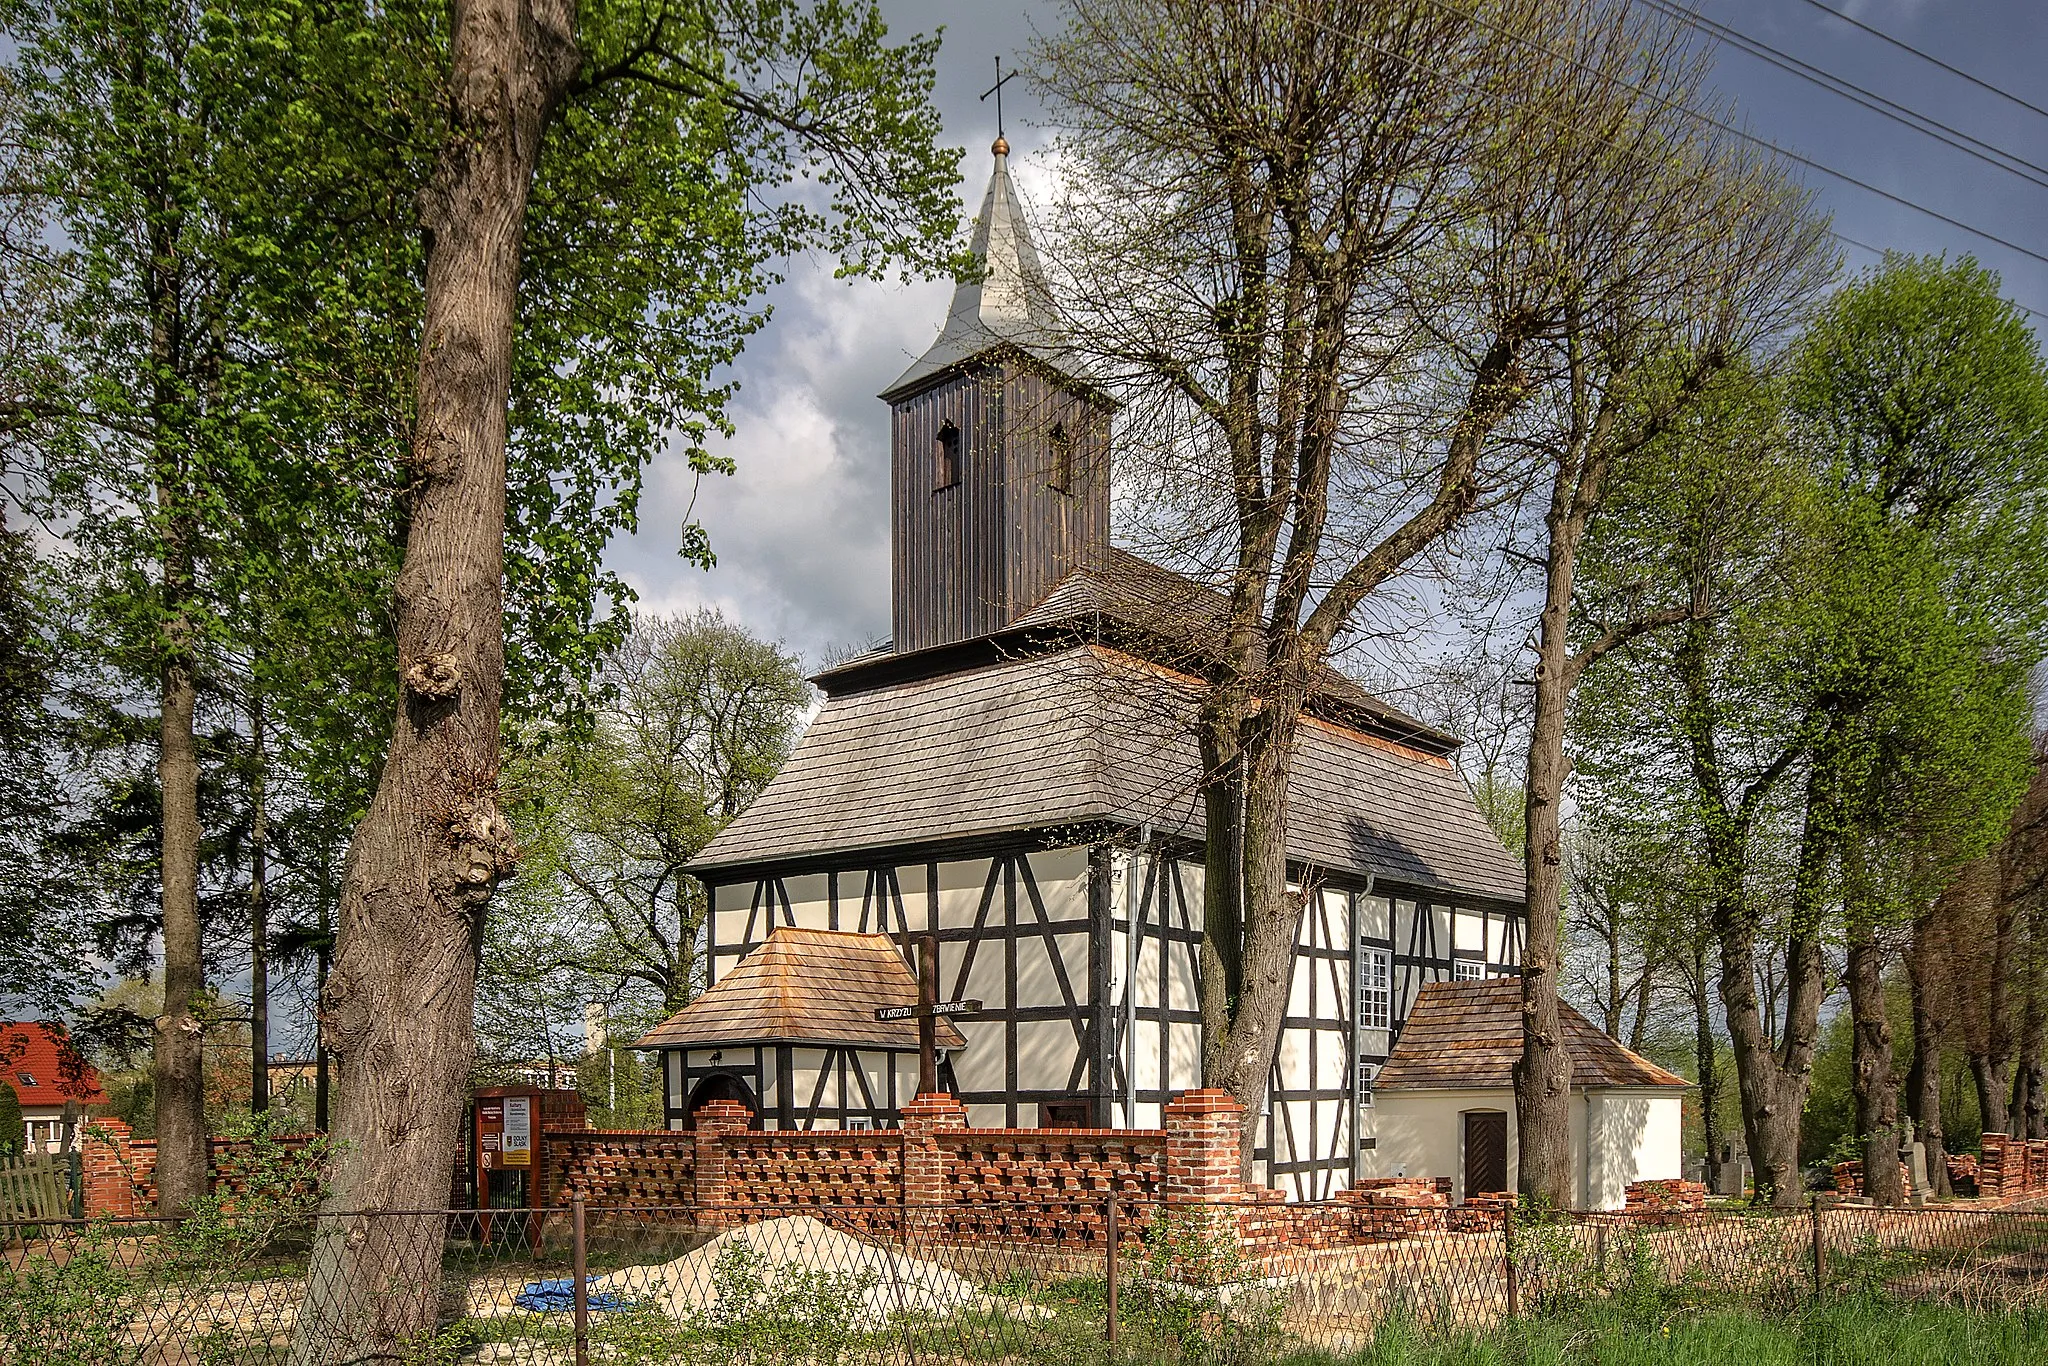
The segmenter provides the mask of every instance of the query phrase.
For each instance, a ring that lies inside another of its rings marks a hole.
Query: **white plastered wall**
[[[1570,1140],[1577,1208],[1618,1209],[1623,1205],[1626,1185],[1639,1180],[1675,1178],[1680,1175],[1682,1092],[1675,1088],[1574,1091],[1570,1106]],[[1365,1176],[1451,1177],[1454,1199],[1465,1199],[1463,1135],[1465,1111],[1496,1110],[1507,1113],[1509,1175],[1512,1184],[1519,1157],[1519,1141],[1512,1088],[1382,1089],[1376,1093],[1372,1120],[1377,1145],[1360,1156]]]

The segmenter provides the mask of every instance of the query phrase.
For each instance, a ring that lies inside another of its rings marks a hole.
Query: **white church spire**
[[[1059,334],[1051,292],[1007,167],[1009,144],[1000,135],[993,145],[994,166],[969,247],[979,269],[979,277],[958,283],[943,330],[932,346],[880,395],[888,400],[989,349],[1008,344],[1064,370]]]

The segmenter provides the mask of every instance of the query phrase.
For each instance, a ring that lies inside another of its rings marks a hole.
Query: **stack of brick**
[[[2006,1134],[1994,1132],[1983,1134],[1977,1177],[1978,1190],[1981,1196],[2011,1201],[2048,1193],[2048,1140],[2019,1140]]]
[[[1450,1203],[1447,1183],[1425,1178],[1364,1178],[1343,1197],[1359,1211],[1355,1227],[1363,1241],[1391,1241],[1444,1230]]]
[[[1624,1192],[1624,1214],[1649,1223],[1678,1222],[1705,1211],[1708,1190],[1703,1183],[1674,1179],[1639,1180],[1627,1185]]]
[[[1950,1185],[1956,1195],[1966,1197],[1979,1195],[1978,1177],[1979,1167],[1977,1158],[1972,1154],[1966,1152],[1948,1155],[1946,1162]]]
[[[1451,1208],[1446,1214],[1445,1227],[1454,1232],[1479,1232],[1499,1228],[1517,1203],[1515,1195],[1508,1192],[1483,1192],[1468,1197],[1462,1205]]]

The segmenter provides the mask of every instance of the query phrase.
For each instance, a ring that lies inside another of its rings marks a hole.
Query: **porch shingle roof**
[[[775,930],[697,999],[640,1038],[637,1048],[717,1047],[774,1042],[793,1042],[838,1047],[854,1046],[916,1052],[919,1046],[916,1020],[878,1021],[876,1009],[917,1004],[916,978],[889,936],[784,927]],[[967,1040],[948,1018],[937,1021],[937,1046],[952,1049],[965,1048]]]

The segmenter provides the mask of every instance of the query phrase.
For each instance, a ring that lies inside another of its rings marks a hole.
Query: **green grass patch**
[[[2048,1315],[1983,1315],[1948,1306],[1860,1298],[1827,1303],[1795,1314],[1768,1317],[1747,1309],[1708,1310],[1675,1315],[1661,1321],[1633,1314],[1586,1312],[1520,1321],[1483,1332],[1428,1335],[1400,1322],[1384,1326],[1356,1359],[1358,1366],[2020,1366],[2048,1364]]]

